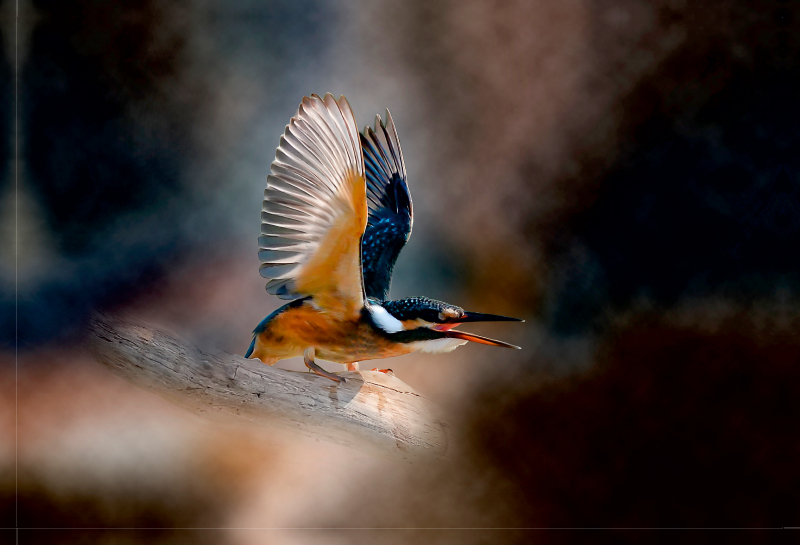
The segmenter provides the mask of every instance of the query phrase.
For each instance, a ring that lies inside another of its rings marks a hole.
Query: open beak
[[[520,349],[520,347],[510,344],[466,332],[455,330],[449,330],[444,332],[445,336],[449,338],[455,338],[487,345]]]

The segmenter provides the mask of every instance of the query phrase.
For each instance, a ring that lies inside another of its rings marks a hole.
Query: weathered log
[[[379,372],[363,371],[341,373],[348,380],[344,385],[310,373],[288,371],[213,349],[199,348],[144,323],[116,315],[100,314],[92,319],[89,347],[96,359],[136,385],[156,393],[198,414],[214,418],[233,418],[259,425],[282,427],[312,437],[345,445],[385,458],[413,460],[444,457],[447,449],[446,424],[435,416],[436,408],[399,379]]]

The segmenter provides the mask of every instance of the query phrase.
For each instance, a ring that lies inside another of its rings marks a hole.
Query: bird
[[[387,108],[384,120],[377,114],[373,126],[359,132],[348,99],[329,94],[304,97],[297,112],[286,127],[270,168],[263,200],[259,245],[260,275],[268,280],[265,291],[289,302],[268,315],[255,328],[245,358],[255,358],[270,366],[281,360],[302,355],[307,369],[336,382],[346,383],[345,377],[326,371],[316,362],[316,358],[346,365],[346,370],[359,370],[358,362],[403,355],[413,352],[445,353],[470,341],[498,347],[520,348],[513,345],[455,329],[462,323],[488,321],[523,321],[516,318],[471,312],[454,305],[424,297],[389,300],[389,292],[395,261],[412,233],[413,207],[400,143],[392,117]]]

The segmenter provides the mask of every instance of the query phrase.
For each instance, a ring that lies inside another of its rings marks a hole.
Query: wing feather
[[[387,300],[394,264],[410,235],[413,222],[413,210],[400,143],[391,114],[386,110],[386,124],[376,115],[374,130],[368,126],[362,131],[361,140],[364,158],[369,216],[362,244],[362,256],[364,283],[367,296]]]
[[[271,170],[264,195],[259,253],[261,275],[269,280],[266,291],[285,299],[311,295],[319,306],[350,316],[356,315],[363,305],[364,295],[361,267],[360,241],[366,226],[368,213],[363,160],[359,135],[350,106],[342,95],[337,101],[330,93],[321,98],[317,95],[305,97],[281,138]]]

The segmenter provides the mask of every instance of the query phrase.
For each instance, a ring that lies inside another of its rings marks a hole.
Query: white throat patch
[[[403,323],[394,317],[385,309],[381,305],[369,304],[367,308],[374,322],[384,331],[388,333],[396,333],[404,330]]]

